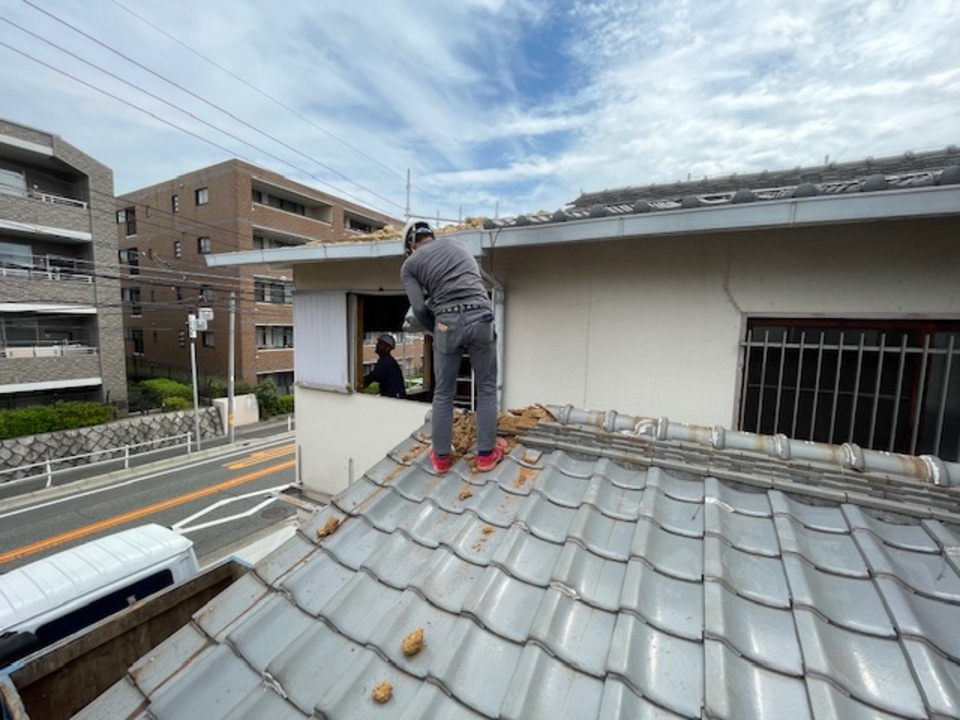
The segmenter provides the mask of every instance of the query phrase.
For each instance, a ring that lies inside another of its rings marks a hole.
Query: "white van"
[[[192,541],[169,529],[155,523],[116,533],[55,554],[0,575],[0,668],[95,623],[164,588],[194,576],[200,571]]]

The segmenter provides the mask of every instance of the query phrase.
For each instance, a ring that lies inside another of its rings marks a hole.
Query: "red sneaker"
[[[490,455],[486,456],[476,455],[476,467],[478,472],[486,472],[494,469],[504,457],[504,451],[506,447],[506,442],[503,438],[499,438],[496,442],[495,448]]]
[[[448,472],[451,466],[451,461],[450,457],[441,458],[436,455],[434,449],[431,447],[429,455],[434,471],[438,474],[442,475]]]

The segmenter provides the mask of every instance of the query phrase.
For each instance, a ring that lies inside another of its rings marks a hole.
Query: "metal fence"
[[[743,366],[739,414],[739,429],[767,434],[782,433],[792,438],[832,443],[853,442],[865,448],[910,454],[931,454],[953,462],[960,458],[960,330],[950,323],[881,323],[858,327],[847,324],[830,327],[821,323],[819,327],[765,321],[750,328],[743,344]]]
[[[129,468],[131,457],[148,455],[160,451],[184,447],[187,455],[193,451],[195,440],[191,432],[171,436],[156,438],[140,443],[132,443],[117,447],[103,449],[66,457],[48,459],[44,461],[0,470],[0,485],[8,486],[29,481],[35,481],[39,478],[45,478],[45,487],[51,487],[55,475],[79,468],[95,467],[108,463],[120,463],[124,469]],[[11,475],[13,479],[3,481],[3,475]]]

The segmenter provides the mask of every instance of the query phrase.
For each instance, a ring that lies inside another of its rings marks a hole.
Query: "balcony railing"
[[[93,284],[93,276],[85,269],[80,266],[89,266],[89,261],[66,257],[47,254],[43,255],[20,256],[0,254],[0,277],[12,277],[28,279],[42,279],[54,281],[77,282],[87,284]]]
[[[0,347],[0,357],[7,358],[69,357],[84,355],[94,355],[98,354],[98,348],[77,343],[46,344],[11,346]]]
[[[27,189],[11,185],[0,183],[0,194],[14,195],[21,197],[27,197],[47,203],[84,208],[88,206],[87,202],[78,199],[62,196],[54,193],[44,192],[35,187]]]

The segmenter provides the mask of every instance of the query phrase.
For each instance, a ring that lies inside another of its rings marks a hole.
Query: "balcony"
[[[20,302],[25,298],[42,296],[56,299],[56,301],[92,305],[96,303],[94,277],[90,272],[91,262],[79,258],[47,254],[13,254],[0,253],[0,301],[11,302]]]
[[[11,220],[24,225],[32,225],[69,231],[76,240],[90,240],[90,217],[86,202],[76,199],[34,189],[27,190],[22,193],[12,192],[0,185],[0,219]]]
[[[76,380],[94,380],[99,384],[101,375],[99,348],[80,344],[45,344],[28,346],[22,345],[0,347],[0,391],[6,386],[16,385],[27,388],[31,385]]]

